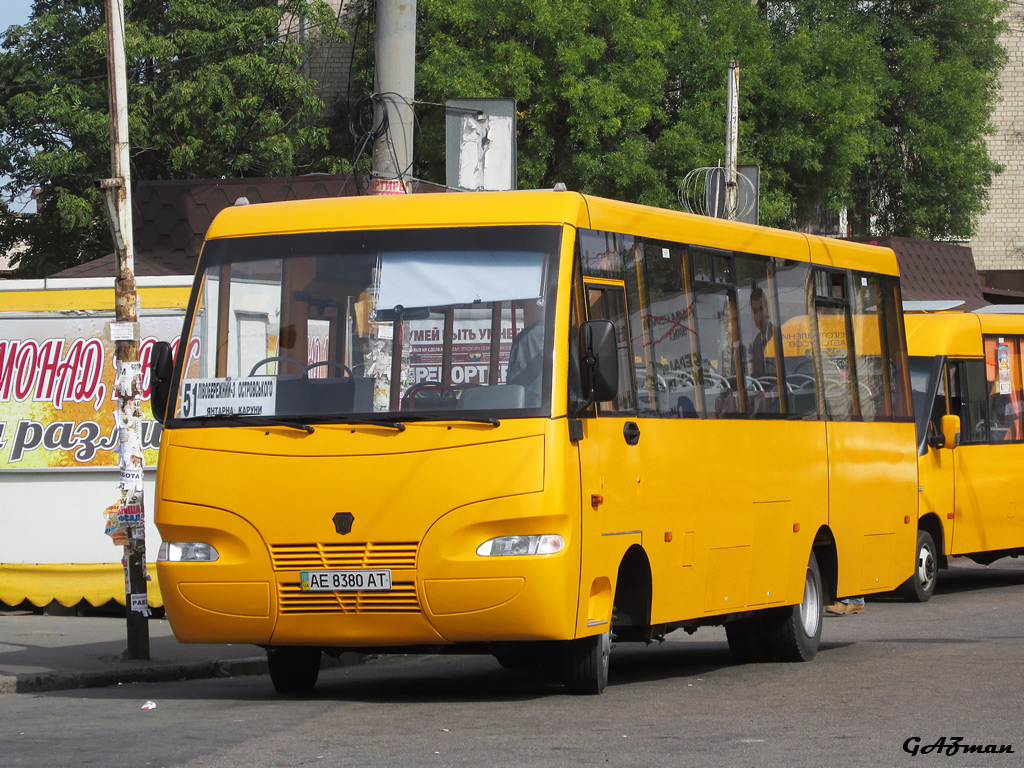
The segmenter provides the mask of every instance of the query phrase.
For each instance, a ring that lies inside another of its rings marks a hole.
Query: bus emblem
[[[348,512],[336,513],[333,517],[334,526],[338,534],[342,535],[346,535],[351,532],[352,527],[354,520],[353,514]]]

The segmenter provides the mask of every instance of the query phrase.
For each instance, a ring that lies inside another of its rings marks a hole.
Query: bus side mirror
[[[941,422],[941,430],[944,441],[944,446],[952,449],[959,444],[961,425],[960,416],[952,414],[942,415]]]
[[[614,399],[617,393],[619,375],[618,364],[618,352],[615,327],[610,320],[596,320],[583,323],[580,330],[584,391],[589,394],[587,407],[594,402],[602,402]]]
[[[159,423],[163,424],[166,414],[170,389],[170,384],[173,373],[173,358],[171,346],[168,342],[158,341],[153,344],[150,363],[151,404],[154,417]]]

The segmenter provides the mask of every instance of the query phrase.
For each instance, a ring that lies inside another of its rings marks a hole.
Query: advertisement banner
[[[112,313],[85,312],[72,315],[48,313],[11,319],[1,316],[0,331],[0,471],[66,468],[113,468],[119,466],[118,437],[115,425],[116,396],[115,381],[117,370],[112,339]],[[182,311],[173,311],[141,317],[139,354],[143,377],[141,437],[145,466],[155,466],[161,426],[153,419],[150,404],[149,361],[154,341],[171,340],[176,352],[183,316]]]

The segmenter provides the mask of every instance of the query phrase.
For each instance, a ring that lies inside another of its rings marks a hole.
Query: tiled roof
[[[900,270],[903,301],[959,300],[964,302],[961,309],[969,311],[988,304],[984,296],[971,249],[963,246],[898,237],[858,237],[850,239],[891,248],[896,254]]]
[[[251,204],[357,194],[356,182],[349,177],[329,175],[309,175],[300,177],[138,182],[133,191],[133,218],[136,276],[194,275],[198,256],[206,231],[217,213],[244,196]],[[63,270],[51,277],[110,277],[115,275],[116,259],[113,253],[90,262]],[[413,191],[443,191],[443,187],[413,182]]]

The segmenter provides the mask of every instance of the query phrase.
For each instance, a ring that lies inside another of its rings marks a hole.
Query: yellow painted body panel
[[[216,546],[221,558],[214,563],[160,563],[160,577],[173,586],[165,597],[176,632],[183,641],[281,643],[313,639],[369,645],[429,644],[488,639],[564,639],[573,636],[579,551],[578,492],[570,491],[569,502],[544,487],[571,488],[556,464],[545,467],[545,442],[568,443],[564,421],[509,420],[502,423],[496,440],[489,425],[416,424],[401,434],[385,429],[322,426],[306,437],[285,429],[247,428],[166,431],[162,447],[157,516],[163,537],[173,541],[206,541]],[[359,541],[411,543],[416,559],[391,571],[394,584],[408,584],[419,612],[313,616],[282,613],[281,595],[297,587],[299,569],[274,564],[272,546],[344,542],[330,523],[334,512],[350,512],[356,517],[351,531]],[[482,542],[498,535],[525,532],[562,534],[568,546],[560,554],[536,558],[481,558],[474,553]],[[254,605],[262,584],[270,596],[267,612],[231,607],[232,585],[242,585]],[[195,587],[199,574],[212,584],[203,593]],[[207,470],[215,458],[216,472]]]
[[[979,358],[983,356],[983,349],[981,335],[981,314],[955,313],[921,314],[909,313],[904,315],[905,330],[909,356],[933,357],[941,355],[952,357],[972,357]]]
[[[952,448],[929,448],[919,459],[920,485],[919,518],[932,514],[942,524],[945,553],[950,556],[989,552],[1024,547],[1024,485],[1018,480],[1024,463],[1024,444],[966,444]],[[982,359],[984,355],[983,335],[1024,335],[1024,315],[950,312],[931,314],[908,313],[904,316],[910,356],[945,357],[956,360]]]
[[[879,423],[833,422],[828,424],[829,453],[843,459],[832,462],[829,486],[829,505],[831,526],[836,538],[839,561],[848,565],[839,571],[838,595],[855,595],[893,589],[908,577],[916,540],[916,526],[913,514],[917,501],[915,433],[913,423]]]
[[[955,517],[949,554],[975,553],[1024,547],[1024,484],[1020,480],[1024,459],[1024,443],[1002,445],[963,445],[954,449]]]
[[[585,439],[580,442],[585,547],[582,592],[603,578],[615,578],[614,569],[629,545],[642,545],[650,560],[654,589],[651,621],[655,623],[723,614],[754,607],[800,602],[803,589],[803,572],[817,528],[828,523],[825,424],[818,422],[746,422],[722,420],[638,420],[641,436],[637,446],[627,446],[621,437],[625,418],[602,418],[585,422]],[[603,497],[603,503],[595,508],[588,503],[593,493]]]
[[[828,266],[839,267],[888,275],[898,275],[898,268],[895,254],[891,249],[829,238],[812,236],[807,236],[812,263]]]
[[[575,193],[554,193],[546,191],[521,191],[489,194],[429,194],[332,198],[230,207],[217,214],[207,233],[207,240],[231,237],[302,232],[333,231],[357,229],[534,224],[570,224],[582,226],[586,219],[585,197]]]

